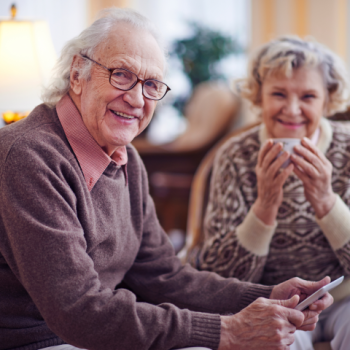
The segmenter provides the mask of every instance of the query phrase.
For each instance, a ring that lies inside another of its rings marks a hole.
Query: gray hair
[[[250,61],[247,78],[237,81],[237,86],[241,96],[249,100],[253,106],[259,108],[261,101],[261,89],[264,79],[268,76],[279,76],[290,77],[295,69],[303,67],[316,67],[320,69],[328,95],[326,109],[326,116],[345,110],[349,103],[349,83],[348,74],[342,59],[329,49],[312,39],[303,40],[295,36],[285,36],[269,42],[258,49]]]
[[[79,55],[86,55],[93,58],[97,47],[107,38],[114,26],[122,22],[129,24],[135,28],[145,30],[149,32],[154,37],[165,56],[165,52],[155,27],[151,21],[142,15],[131,9],[109,8],[101,11],[97,20],[87,28],[81,32],[81,34],[67,42],[63,48],[60,56],[53,69],[53,74],[47,87],[44,87],[41,96],[44,103],[53,108],[58,102],[70,89],[70,71],[74,56]],[[89,60],[84,60],[84,64],[79,71],[79,75],[85,79],[89,79],[92,64]]]

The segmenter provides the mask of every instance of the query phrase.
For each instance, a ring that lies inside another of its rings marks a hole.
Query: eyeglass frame
[[[142,95],[146,98],[150,100],[158,101],[163,99],[166,96],[167,92],[171,90],[171,89],[168,85],[163,82],[156,79],[142,79],[137,76],[137,74],[127,69],[123,68],[108,68],[96,61],[85,55],[80,55],[85,59],[87,59],[91,61],[105,69],[109,71],[110,75],[109,77],[109,81],[110,85],[117,89],[124,91],[128,91],[135,87],[139,82],[141,82],[142,88]],[[115,70],[118,69],[126,71],[136,76],[137,80],[136,81],[131,87],[127,89],[123,89],[115,86],[111,83],[111,79],[113,71]],[[144,91],[144,85],[147,81],[151,81],[153,80],[163,84],[167,87],[167,89],[164,94],[160,99],[155,99],[145,96]]]

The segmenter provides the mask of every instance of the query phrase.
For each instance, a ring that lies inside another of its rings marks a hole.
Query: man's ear
[[[84,65],[83,58],[78,55],[74,55],[70,70],[70,85],[71,89],[76,95],[80,95],[82,91],[82,81],[80,73],[83,63]]]

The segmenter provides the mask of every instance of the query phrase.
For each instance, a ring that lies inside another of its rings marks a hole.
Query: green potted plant
[[[170,55],[177,58],[182,62],[183,70],[189,80],[192,90],[200,83],[206,81],[224,79],[224,78],[217,69],[217,65],[221,60],[229,55],[242,53],[244,48],[233,38],[218,31],[209,28],[201,24],[194,22],[190,22],[189,25],[192,30],[192,35],[184,39],[181,39],[174,42],[170,51]],[[189,96],[175,99],[174,106],[181,111]]]

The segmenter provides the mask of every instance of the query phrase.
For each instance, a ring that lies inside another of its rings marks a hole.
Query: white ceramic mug
[[[295,153],[293,147],[300,144],[301,140],[296,138],[276,138],[272,140],[275,143],[282,143],[284,151],[288,151],[290,155],[291,154]],[[291,160],[288,158],[283,164],[281,167],[281,168],[285,168],[290,164]],[[276,157],[279,157],[283,152],[280,152],[278,156]]]

